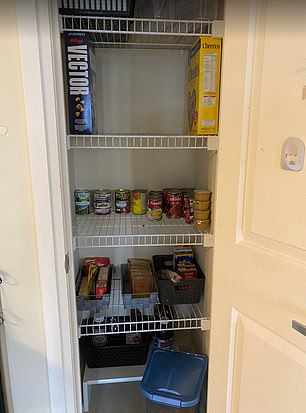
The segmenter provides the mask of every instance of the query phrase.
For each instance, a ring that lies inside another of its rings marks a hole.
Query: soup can
[[[126,189],[116,189],[115,192],[115,212],[118,213],[126,214],[130,212],[131,206],[130,198],[131,196],[130,190]]]
[[[111,213],[112,205],[112,194],[110,190],[106,189],[102,189],[100,190],[95,190],[93,194],[94,204],[94,213],[96,214],[103,215],[107,215]]]
[[[142,215],[146,213],[147,211],[147,191],[145,190],[133,190],[132,193],[132,213],[138,215]]]
[[[74,191],[75,205],[75,211],[77,215],[86,215],[90,214],[90,201],[91,193],[89,190],[85,189],[78,189]]]
[[[177,219],[182,217],[183,215],[183,195],[181,191],[182,190],[178,190],[174,189],[175,190],[169,190],[167,193],[167,209],[166,214],[168,218],[173,218]]]
[[[149,220],[156,221],[158,221],[162,219],[163,205],[163,196],[161,191],[150,191],[149,194],[148,206],[148,210],[147,215]]]

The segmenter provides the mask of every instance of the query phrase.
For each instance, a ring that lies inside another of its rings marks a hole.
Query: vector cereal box
[[[63,36],[64,44],[65,67],[66,77],[66,99],[69,128],[69,134],[91,134],[95,133],[95,101],[94,97],[95,85],[95,57],[90,44],[89,34],[81,32],[65,32]]]
[[[200,37],[189,51],[188,60],[188,91],[186,109],[186,133],[194,135],[213,135],[218,134],[218,120],[219,104],[220,82],[221,58],[221,39],[209,37]]]

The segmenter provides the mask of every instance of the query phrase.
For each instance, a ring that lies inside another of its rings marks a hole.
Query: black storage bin
[[[94,345],[91,336],[83,337],[80,340],[80,348],[89,368],[115,367],[116,366],[141,365],[146,363],[149,348],[151,341],[151,334],[142,334],[142,344],[126,344],[126,334],[112,334],[107,336],[107,344],[103,346],[98,346]]]
[[[167,304],[171,305],[178,304],[188,304],[197,303],[200,301],[202,292],[204,292],[205,280],[205,275],[195,260],[198,271],[198,279],[186,280],[174,283],[170,280],[164,279],[159,279],[158,274],[160,270],[165,269],[173,270],[173,255],[153,255],[154,270],[159,290],[159,299],[161,304]]]
[[[60,14],[79,15],[93,15],[97,16],[118,17],[133,17],[135,0],[60,0],[59,3],[60,4],[59,9]]]

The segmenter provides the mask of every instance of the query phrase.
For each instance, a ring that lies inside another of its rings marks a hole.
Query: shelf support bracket
[[[219,141],[218,136],[209,136],[207,139],[207,150],[212,151],[217,151],[218,149],[218,145]]]
[[[216,38],[223,38],[224,36],[225,27],[224,26],[224,20],[214,20],[212,26],[212,36]]]
[[[214,245],[214,236],[211,234],[205,234],[204,238],[204,242],[203,246],[206,248],[212,248]]]
[[[211,327],[211,322],[210,318],[206,318],[201,320],[201,330],[204,331],[209,331]]]

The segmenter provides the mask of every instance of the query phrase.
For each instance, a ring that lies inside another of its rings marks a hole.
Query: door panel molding
[[[265,382],[269,383],[271,379],[266,376],[277,377],[281,372],[276,371],[279,368],[277,363],[273,365],[274,370],[270,370],[268,375],[265,370],[268,366],[261,365],[260,361],[261,351],[263,351],[263,359],[268,359],[278,360],[280,365],[290,366],[293,372],[295,367],[301,370],[301,381],[306,375],[306,353],[271,330],[250,318],[233,307],[232,312],[229,360],[228,379],[227,404],[226,413],[232,413],[240,411],[245,411],[246,403],[246,394],[250,395],[250,386],[254,386],[254,391],[256,394],[250,402],[250,408],[252,412],[258,411],[262,411],[263,404],[267,409],[269,405],[274,403],[273,397],[265,394],[271,390],[264,390]],[[292,387],[289,393],[291,399],[295,400],[294,386],[296,385],[290,381],[290,370],[287,378],[285,373],[278,381],[275,381],[275,385],[280,389],[287,385]],[[259,373],[254,373],[254,383],[250,371],[254,372],[254,363],[257,363],[258,358],[257,370]],[[306,397],[301,402],[301,408],[305,407]],[[263,384],[259,381],[261,373],[259,372],[263,372]],[[265,395],[266,399],[262,402],[260,395]],[[281,392],[279,397],[282,397]]]
[[[268,236],[255,230],[252,223],[254,215],[253,201],[256,175],[256,163],[258,151],[263,150],[258,147],[259,133],[259,110],[261,102],[261,93],[266,29],[266,25],[269,0],[252,0],[250,10],[247,54],[244,107],[242,137],[240,160],[241,169],[240,167],[239,187],[237,207],[236,240],[236,244],[255,250],[261,254],[266,254],[282,261],[288,262],[300,268],[305,268],[306,262],[306,249],[291,244]]]

